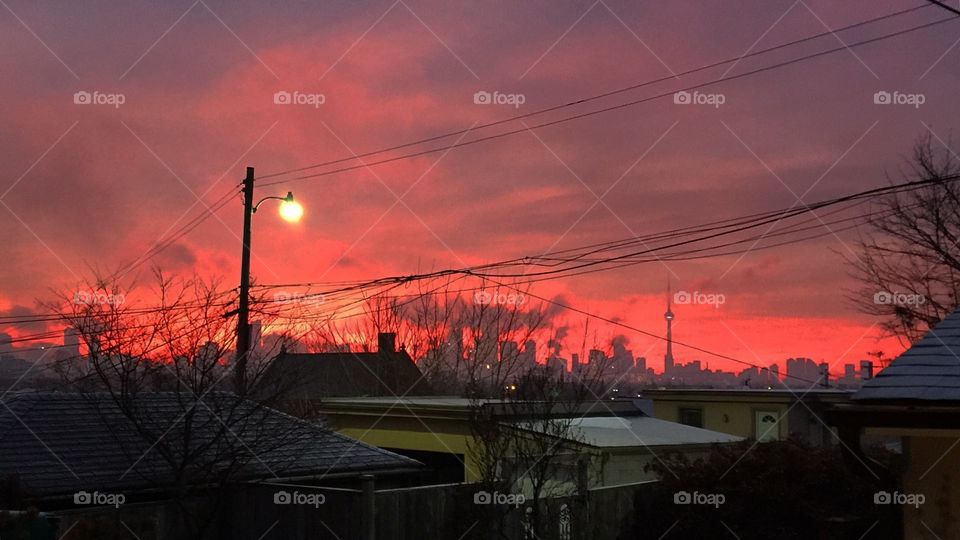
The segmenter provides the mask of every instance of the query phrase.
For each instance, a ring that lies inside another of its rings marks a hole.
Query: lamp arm
[[[268,200],[286,200],[285,197],[273,196],[269,196],[271,197],[266,197],[257,202],[252,208],[252,213],[256,213],[257,210],[262,203]]]

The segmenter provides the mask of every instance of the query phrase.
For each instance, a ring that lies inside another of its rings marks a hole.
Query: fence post
[[[573,511],[569,516],[570,522],[568,529],[570,538],[579,539],[591,538],[590,526],[591,518],[589,494],[590,483],[589,482],[589,464],[586,459],[581,458],[577,462],[577,491]]]
[[[374,476],[369,474],[360,475],[361,487],[361,518],[362,536],[363,540],[376,540],[376,518],[375,513],[376,509],[375,498],[375,487]]]

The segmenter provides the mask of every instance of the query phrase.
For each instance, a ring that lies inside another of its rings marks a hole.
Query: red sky
[[[0,265],[0,312],[28,312],[53,289],[70,288],[94,268],[115,270],[230,190],[250,164],[263,175],[426,137],[604,92],[917,5],[924,2],[849,1],[669,2],[375,2],[151,2],[70,4],[11,0],[0,14],[0,94],[5,128],[0,136],[0,223],[5,264]],[[260,283],[353,280],[494,261],[781,208],[883,185],[903,168],[913,142],[927,132],[947,146],[959,106],[956,98],[959,25],[951,24],[716,86],[725,99],[722,106],[676,105],[669,98],[527,133],[390,164],[264,188],[259,196],[295,193],[308,213],[294,228],[266,213],[255,216],[253,273]],[[844,295],[855,286],[843,257],[855,257],[854,230],[797,245],[711,260],[650,264],[534,286],[534,291],[652,332],[663,332],[664,285],[669,275],[676,289],[725,295],[722,307],[676,307],[676,338],[762,365],[799,355],[842,365],[878,349],[894,354],[897,344],[879,341],[875,321],[857,312]],[[152,261],[171,270],[237,279],[241,215],[238,199]],[[862,29],[737,64],[730,74],[872,36]],[[686,76],[601,103],[653,95],[721,76],[724,68],[702,75]],[[933,6],[872,27],[879,34],[946,16]],[[659,370],[663,343],[613,327]],[[924,94],[923,106],[874,105],[877,91]],[[274,104],[276,91],[324,94],[320,107]],[[473,104],[477,91],[524,94],[522,106]],[[77,91],[123,94],[123,105],[75,105]],[[678,347],[679,361],[701,358],[713,367],[738,367]]]

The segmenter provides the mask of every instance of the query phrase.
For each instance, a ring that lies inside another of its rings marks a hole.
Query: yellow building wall
[[[923,505],[903,506],[905,538],[946,538],[957,538],[960,531],[960,446],[960,433],[955,432],[951,434],[941,432],[940,436],[910,436],[904,438],[904,450],[907,456],[907,469],[904,475],[903,493],[907,495],[916,494],[924,495]]]
[[[461,420],[402,417],[369,415],[329,412],[327,418],[332,428],[342,434],[375,446],[402,450],[425,451],[462,455],[464,463],[464,478],[467,483],[480,481],[480,475],[471,445],[474,438],[467,423]],[[656,458],[647,447],[633,447],[621,450],[593,450],[594,456],[591,461],[597,469],[591,469],[588,480],[592,487],[616,485],[657,479],[655,472],[643,470],[645,466]],[[694,458],[707,456],[708,450],[704,448],[699,450],[683,449]],[[573,490],[575,485],[571,483],[565,490]],[[561,492],[565,486],[555,486]],[[606,457],[601,457],[597,452],[604,453]],[[667,451],[659,448],[656,452]],[[571,472],[576,468],[571,464]]]
[[[654,416],[659,419],[675,422],[680,422],[680,408],[700,408],[703,412],[703,428],[709,430],[720,432],[747,438],[752,438],[756,437],[754,425],[756,411],[776,411],[780,420],[777,425],[780,439],[786,438],[789,433],[786,414],[789,407],[781,403],[747,402],[729,401],[725,402],[713,401],[698,401],[692,400],[684,401],[664,400],[654,399]]]
[[[691,461],[708,458],[711,452],[710,448],[693,449],[687,448],[678,449],[675,447],[670,449],[656,448],[633,448],[629,453],[615,452],[609,454],[601,461],[602,476],[598,479],[591,476],[590,480],[591,487],[603,487],[657,480],[661,479],[654,470],[647,470],[646,466],[661,464],[668,453],[680,450]]]
[[[480,477],[475,459],[471,451],[470,442],[473,438],[460,422],[448,420],[384,417],[329,414],[328,418],[334,429],[342,434],[374,446],[407,450],[437,452],[462,455],[464,460],[464,477],[466,482],[477,482]]]

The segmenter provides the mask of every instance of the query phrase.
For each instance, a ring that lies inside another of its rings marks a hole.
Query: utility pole
[[[254,181],[254,167],[247,167],[245,177],[243,181],[243,196],[244,216],[243,225],[241,267],[237,331],[237,344],[235,374],[236,390],[239,396],[244,397],[246,393],[246,370],[250,347],[249,307],[251,222],[253,213]]]

